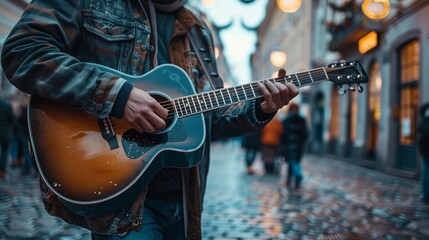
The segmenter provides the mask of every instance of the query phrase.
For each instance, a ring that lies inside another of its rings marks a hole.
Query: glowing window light
[[[374,48],[378,45],[378,37],[377,32],[373,31],[372,31],[360,39],[358,43],[358,49],[361,54],[363,54]]]

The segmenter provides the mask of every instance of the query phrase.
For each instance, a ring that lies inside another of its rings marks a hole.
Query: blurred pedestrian
[[[32,170],[37,168],[35,166],[35,161],[31,155],[29,149],[29,134],[27,118],[27,104],[20,106],[19,114],[16,118],[16,124],[18,125],[17,129],[18,131],[15,137],[17,140],[19,148],[18,149],[17,154],[15,159],[22,163],[21,166],[21,175],[27,175],[31,174]]]
[[[278,113],[263,129],[261,134],[262,154],[262,159],[264,164],[265,172],[268,174],[273,174],[275,171],[275,159],[277,156],[279,143],[280,141],[280,137],[282,133],[282,123],[279,118]]]
[[[11,157],[12,161],[10,166],[13,168],[21,168],[24,164],[24,157],[23,159],[24,153],[24,147],[22,143],[22,137],[24,133],[22,132],[25,130],[22,124],[21,123],[20,119],[22,115],[22,110],[23,110],[21,106],[18,106],[15,110],[14,112],[15,116],[15,120],[13,126],[13,139],[11,143],[10,152]]]
[[[0,179],[4,179],[6,175],[6,167],[9,156],[11,142],[13,137],[12,127],[14,123],[14,116],[13,109],[10,103],[4,99],[0,97]]]
[[[288,168],[286,178],[286,185],[290,187],[292,180],[294,176],[295,184],[295,188],[300,188],[301,182],[303,177],[301,165],[301,160],[304,150],[304,145],[308,135],[306,123],[304,118],[300,115],[299,110],[299,106],[297,103],[291,102],[288,109],[288,113],[282,122],[283,128],[281,139],[281,151],[283,156],[285,160],[288,164]]]
[[[420,121],[418,129],[419,133],[418,145],[419,147],[420,153],[422,157],[422,177],[421,175],[422,183],[422,196],[421,201],[429,205],[429,146],[429,103],[426,103],[421,106],[420,111]]]
[[[255,132],[257,133],[254,133],[243,136],[242,141],[242,146],[245,151],[245,155],[246,173],[250,175],[254,173],[253,167],[252,166],[255,160],[257,155],[261,148],[261,144],[260,139],[261,133],[259,132]]]

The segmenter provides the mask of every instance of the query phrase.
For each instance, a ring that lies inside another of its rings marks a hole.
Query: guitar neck
[[[320,68],[298,73],[291,74],[284,77],[266,79],[252,82],[248,84],[240,85],[234,87],[219,89],[173,99],[168,105],[173,104],[174,110],[179,118],[187,117],[193,115],[213,110],[238,103],[259,98],[263,96],[260,91],[258,83],[259,82],[269,81],[275,83],[291,83],[299,88],[321,82],[327,81],[329,78],[325,68]]]

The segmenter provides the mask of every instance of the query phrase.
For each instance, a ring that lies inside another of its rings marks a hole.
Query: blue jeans
[[[142,227],[140,231],[130,231],[124,236],[107,236],[94,233],[91,236],[93,240],[171,240],[185,240],[185,228],[183,214],[183,202],[177,202],[154,199],[147,198],[144,203],[145,209],[144,208]]]
[[[292,178],[293,177],[295,177],[295,187],[299,188],[302,178],[302,171],[300,163],[296,160],[290,160],[288,165],[287,184],[288,185],[290,185]]]
[[[421,176],[422,182],[422,189],[423,197],[424,199],[429,200],[429,159],[423,159],[422,166],[422,178]]]
[[[255,160],[257,153],[257,151],[253,149],[246,149],[245,154],[245,159],[246,167],[248,167],[252,166],[252,165]]]

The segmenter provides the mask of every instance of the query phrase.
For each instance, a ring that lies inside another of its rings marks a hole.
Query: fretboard
[[[279,78],[273,78],[256,81],[246,84],[228,88],[224,88],[182,97],[171,100],[173,101],[174,110],[179,118],[187,117],[192,115],[209,111],[237,103],[255,99],[264,96],[260,93],[258,82],[269,81],[275,83],[275,82],[284,84],[288,82],[293,84],[298,88],[311,85],[328,80],[328,75],[324,67],[294,74]]]

